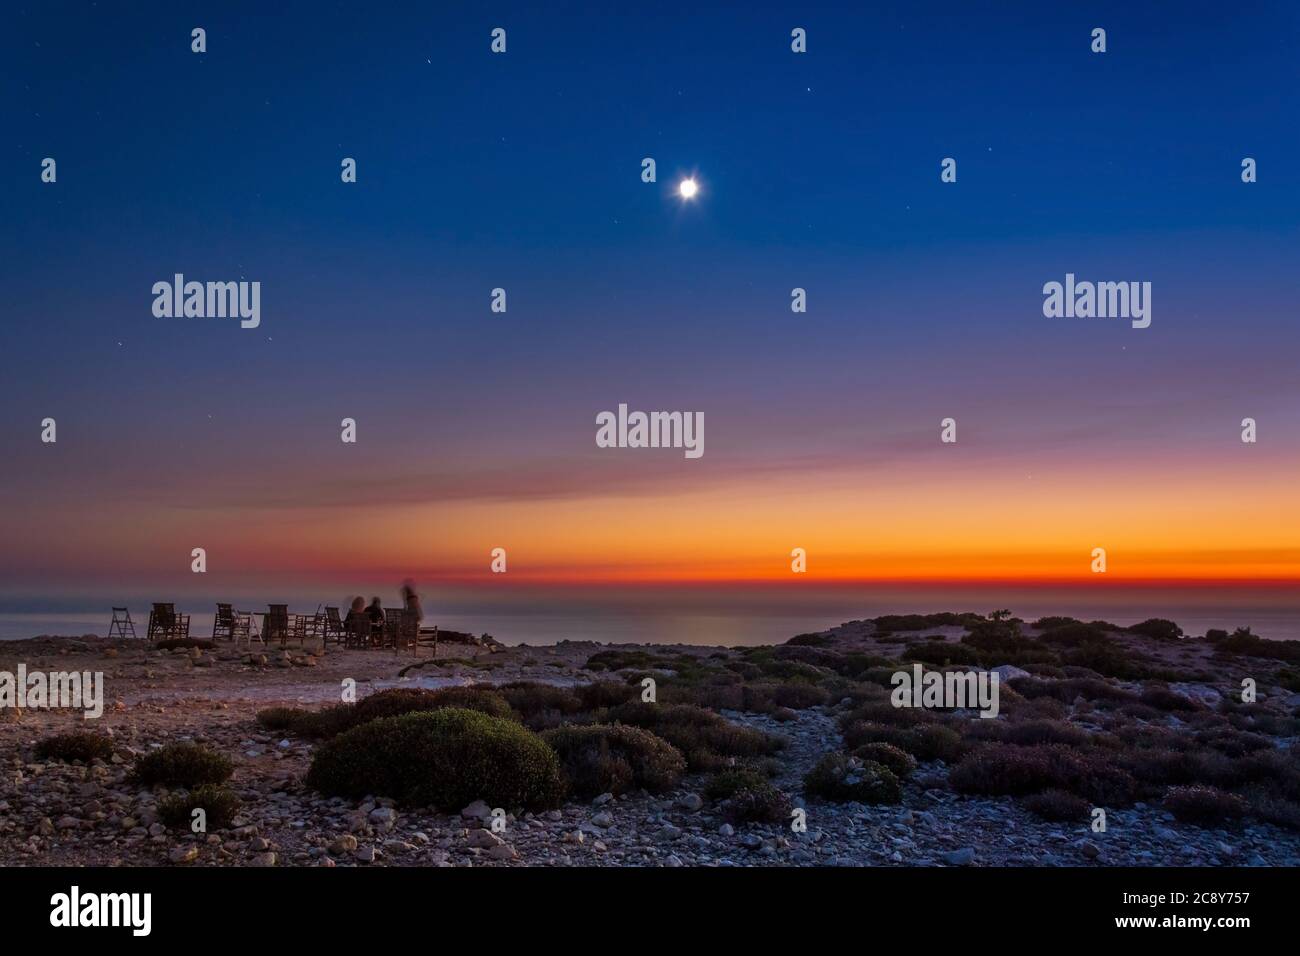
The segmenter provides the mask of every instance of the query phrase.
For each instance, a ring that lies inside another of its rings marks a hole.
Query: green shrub
[[[909,662],[920,662],[940,666],[977,664],[981,657],[975,650],[962,644],[941,642],[916,643],[908,647],[902,655],[901,660]]]
[[[158,814],[163,823],[172,828],[192,829],[194,809],[202,809],[205,814],[205,824],[208,831],[223,829],[229,826],[241,806],[240,798],[229,788],[211,785],[203,785],[192,790],[170,794],[158,802]]]
[[[1057,744],[1030,746],[986,744],[973,751],[961,760],[949,775],[949,785],[958,792],[983,795],[1026,795],[1054,789],[1064,790],[1086,798],[1099,805],[1122,806],[1130,804],[1139,789],[1138,784],[1129,773],[1116,766],[1109,753],[1075,749]]]
[[[34,754],[40,760],[81,761],[88,763],[97,758],[106,761],[113,756],[113,746],[111,738],[104,735],[81,732],[74,732],[45,738],[37,743]]]
[[[493,806],[542,808],[557,805],[564,789],[558,756],[541,738],[514,721],[463,708],[445,707],[366,722],[336,737],[316,750],[306,781],[310,787],[328,795],[356,798],[370,794],[388,796],[403,805],[430,806],[445,812],[458,810],[479,798]]]
[[[892,744],[881,742],[873,742],[858,747],[852,751],[852,756],[864,762],[874,762],[884,766],[900,779],[906,778],[917,768],[917,760],[911,754]]]
[[[1088,745],[1092,737],[1089,733],[1067,722],[1056,720],[1024,720],[1016,722],[980,719],[969,722],[966,729],[967,740],[1008,743],[1025,746],[1052,743],[1080,746]]]
[[[1113,643],[1104,630],[1076,621],[1072,621],[1043,630],[1038,639],[1043,643],[1061,647],[1068,647],[1089,644],[1109,644]]]
[[[733,824],[753,822],[772,823],[783,823],[790,818],[791,804],[788,798],[760,774],[752,770],[743,768],[723,771],[711,777],[705,784],[705,795],[717,803],[724,817]]]
[[[884,743],[891,744],[908,753],[921,762],[940,760],[950,762],[959,758],[966,748],[959,733],[951,728],[940,724],[926,724],[909,727],[891,727],[880,724],[860,722],[850,725],[844,732],[845,745],[851,750],[870,743]]]
[[[225,755],[192,742],[185,741],[167,744],[138,758],[133,767],[132,777],[135,782],[146,785],[164,785],[191,789],[206,784],[216,785],[225,782],[233,773],[233,764]]]
[[[1165,687],[1157,686],[1152,686],[1143,690],[1139,698],[1141,703],[1159,710],[1170,712],[1188,712],[1202,710],[1201,705],[1192,700]]]
[[[590,797],[605,793],[620,794],[630,789],[641,788],[658,794],[675,786],[686,769],[685,759],[675,747],[649,731],[638,727],[618,724],[614,725],[566,726],[545,731],[541,737],[558,755],[570,792],[579,797]]]
[[[258,711],[255,716],[256,723],[264,729],[274,731],[294,731],[299,722],[308,711],[299,708],[283,707],[273,707]]]
[[[814,633],[806,633],[797,635],[786,642],[787,645],[798,646],[824,647],[833,644],[833,640],[829,635]]]
[[[301,711],[293,721],[289,729],[300,736],[316,740],[330,739],[355,725],[355,704],[340,704],[325,706],[319,711]]]
[[[1172,787],[1166,794],[1163,803],[1164,808],[1180,821],[1208,827],[1220,826],[1243,816],[1246,809],[1246,803],[1241,797],[1207,786],[1194,785],[1183,787]]]
[[[689,768],[699,770],[715,769],[725,764],[725,758],[761,756],[775,752],[783,746],[784,740],[753,729],[736,725],[709,711],[695,706],[678,704],[656,704],[632,702],[610,710],[611,721],[647,728],[675,746],[685,757]]]
[[[530,728],[535,729],[558,726],[564,717],[581,712],[584,708],[583,702],[569,689],[553,685],[527,681],[516,681],[498,687],[497,691]]]
[[[897,777],[883,765],[869,761],[865,762],[841,753],[834,753],[825,755],[804,777],[804,791],[812,796],[835,802],[857,802],[867,804],[896,804],[902,801],[902,787]]]
[[[1055,822],[1077,822],[1089,819],[1090,809],[1089,802],[1072,793],[1057,789],[1052,789],[1028,796],[1023,801],[1024,806],[1031,812],[1042,819]]]
[[[1161,640],[1172,641],[1183,637],[1183,631],[1174,621],[1153,618],[1143,621],[1128,628],[1129,632],[1139,634]]]
[[[575,686],[572,690],[581,702],[584,710],[597,710],[618,706],[628,702],[639,696],[641,688],[618,681],[598,680],[589,683]]]
[[[397,688],[380,691],[359,700],[353,709],[353,726],[375,720],[410,713],[432,711],[449,707],[479,711],[495,717],[510,719],[514,717],[514,713],[505,698],[493,689],[471,686],[467,687],[450,687],[433,690],[410,688]]]

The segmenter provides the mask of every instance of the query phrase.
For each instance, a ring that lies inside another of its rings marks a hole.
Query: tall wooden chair
[[[233,615],[232,638],[237,645],[242,644],[250,648],[254,640],[265,642],[254,625],[252,612],[242,611],[236,611]]]
[[[264,643],[269,645],[273,640],[279,640],[282,647],[287,646],[290,635],[290,625],[287,604],[269,604],[262,632],[262,638]]]
[[[212,633],[212,639],[233,639],[234,615],[231,604],[217,603]]]
[[[113,637],[116,632],[119,637],[125,638],[129,637],[136,640],[137,636],[128,608],[112,607],[113,614],[108,634],[109,639]]]
[[[147,639],[152,640],[184,639],[189,637],[190,615],[177,614],[172,603],[154,603],[150,616],[147,632]]]
[[[347,623],[346,646],[350,648],[369,648],[371,644],[371,622],[365,614],[352,616]]]
[[[338,607],[327,607],[325,609],[325,619],[323,625],[322,636],[323,642],[327,644],[331,640],[339,644],[345,643],[346,631]]]
[[[401,624],[404,609],[384,608],[385,617],[382,634],[381,646],[390,647],[396,649],[399,645],[400,636],[402,631]]]
[[[414,649],[418,645],[419,635],[419,617],[416,611],[409,609],[402,609],[398,625],[398,631],[396,648],[401,649],[410,648]]]

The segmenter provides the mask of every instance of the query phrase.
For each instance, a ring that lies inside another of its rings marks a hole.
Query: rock
[[[680,839],[682,835],[682,830],[671,823],[666,823],[655,833],[655,839],[659,842],[668,842]]]
[[[990,673],[995,673],[999,675],[999,684],[1004,683],[1014,678],[1025,677],[1031,676],[1029,672],[1013,665],[1005,664],[990,669]]]
[[[381,854],[372,846],[366,846],[358,849],[353,852],[354,858],[360,862],[371,863],[378,859]]]
[[[257,867],[272,867],[277,865],[277,854],[269,851],[256,854],[252,859],[250,865]]]
[[[467,843],[472,848],[490,849],[500,845],[504,842],[501,838],[487,829],[477,829],[469,832]]]
[[[339,837],[329,844],[327,851],[332,857],[341,857],[352,852],[358,848],[358,841],[356,837],[350,834],[346,834]]]
[[[723,823],[719,828],[719,834],[724,837],[731,837],[735,835],[735,829],[733,825],[729,823]]]
[[[469,820],[474,820],[483,823],[489,821],[492,816],[492,810],[483,800],[476,800],[462,810],[461,813],[462,818]]]
[[[81,824],[82,820],[70,815],[66,815],[59,818],[56,824],[57,828],[61,830],[66,829],[77,829]]]
[[[754,834],[746,833],[740,839],[741,845],[751,850],[758,849],[762,846],[762,839]]]
[[[591,822],[595,827],[606,828],[613,826],[614,821],[612,816],[608,811],[603,811],[596,814],[591,818]]]
[[[678,806],[690,812],[698,812],[703,806],[703,799],[699,794],[691,792],[686,794],[678,800]]]
[[[683,863],[681,859],[675,855],[669,855],[665,861],[665,866],[672,868],[677,868],[683,866]]]
[[[518,858],[518,854],[514,847],[503,842],[488,849],[486,853],[487,857],[494,860],[510,860]]]
[[[1222,694],[1215,688],[1201,684],[1191,683],[1169,683],[1169,689],[1177,694],[1201,704],[1209,708],[1216,708],[1222,699]]]
[[[385,829],[390,829],[394,826],[397,816],[396,811],[390,807],[380,807],[371,811],[368,816],[369,821],[374,825],[383,827]]]
[[[1076,845],[1082,855],[1090,859],[1097,859],[1101,854],[1101,848],[1091,841],[1083,840]]]
[[[596,797],[592,802],[593,805],[598,807],[603,806],[613,800],[614,798],[612,793],[606,792]]]
[[[262,837],[254,837],[249,843],[249,850],[255,853],[260,853],[270,850],[270,845],[269,841]]]
[[[199,847],[190,845],[189,846],[179,846],[174,848],[169,852],[168,857],[169,862],[173,864],[186,864],[192,862],[199,857]]]
[[[966,866],[974,863],[975,853],[974,848],[966,847],[941,854],[940,859],[945,863],[952,866]]]

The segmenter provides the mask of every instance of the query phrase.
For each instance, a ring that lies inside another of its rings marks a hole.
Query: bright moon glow
[[[692,179],[684,179],[679,186],[679,192],[682,198],[687,199],[693,198],[698,193],[698,184]]]

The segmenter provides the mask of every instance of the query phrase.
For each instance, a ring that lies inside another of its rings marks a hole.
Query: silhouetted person
[[[365,603],[363,596],[355,596],[350,603],[350,608],[345,619],[345,625],[349,625],[358,618],[366,616]]]
[[[408,579],[402,584],[401,591],[404,609],[415,613],[417,624],[423,620],[423,612],[419,596],[415,590],[415,583],[412,579]]]

